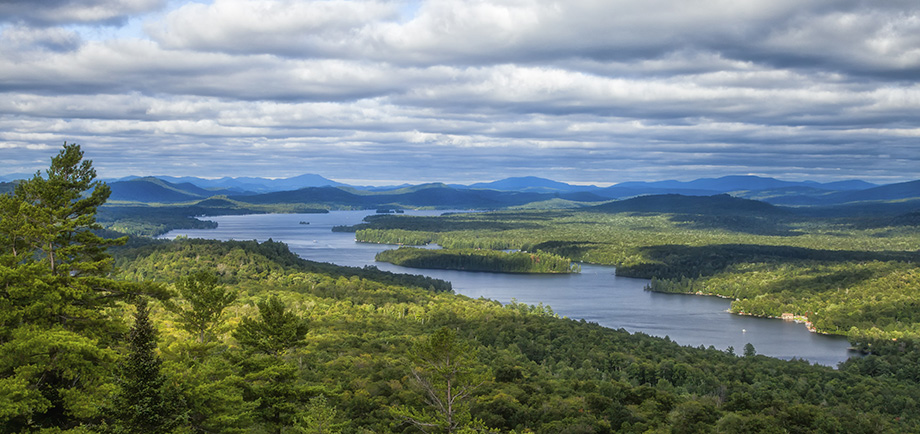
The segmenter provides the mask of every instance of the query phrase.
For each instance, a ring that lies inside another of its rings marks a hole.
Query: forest
[[[404,246],[394,250],[386,250],[376,255],[375,260],[412,268],[427,268],[472,271],[514,273],[566,274],[580,272],[580,267],[566,258],[553,254],[540,251],[532,253],[474,249],[431,249],[408,247]]]
[[[920,363],[901,363],[915,354],[891,345],[833,368],[760,356],[752,346],[724,351],[680,346],[668,340],[558,317],[549,307],[471,299],[453,294],[445,283],[427,278],[315,263],[298,258],[281,243],[102,237],[95,216],[109,194],[78,146],[66,145],[44,174],[18,184],[11,194],[0,195],[0,432],[143,433],[579,433],[920,432]],[[665,267],[667,256],[657,257],[627,241],[652,239],[690,247],[736,243],[742,238],[755,236],[753,245],[868,252],[882,256],[848,279],[820,257],[789,261],[790,268],[815,267],[814,285],[868,284],[885,275],[911,279],[906,247],[915,239],[910,229],[875,238],[855,228],[797,227],[799,244],[770,243],[756,235],[683,227],[666,216],[565,212],[511,212],[413,220],[379,219],[410,233],[415,222],[435,242],[483,248],[505,244],[529,251],[545,250],[571,258]],[[716,255],[707,274],[698,273],[690,279],[716,278],[745,264],[720,262]],[[766,275],[786,270],[764,267]],[[452,221],[465,229],[451,232]]]

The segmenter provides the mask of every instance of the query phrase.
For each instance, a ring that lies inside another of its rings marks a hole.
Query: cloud
[[[10,167],[42,167],[60,142],[77,141],[112,176],[161,173],[168,174],[286,176],[313,171],[332,178],[367,179],[370,173],[382,179],[441,181],[487,180],[505,176],[538,174],[567,181],[607,183],[632,179],[688,178],[739,173],[837,179],[855,177],[904,180],[917,178],[920,88],[915,79],[920,67],[920,15],[914,2],[841,0],[732,2],[727,0],[571,1],[504,0],[356,1],[217,0],[210,2],[115,1],[54,1],[28,11],[23,1],[0,3],[7,20],[0,30],[0,143]],[[146,34],[136,32],[141,19]]]
[[[165,6],[167,0],[43,0],[39,1],[29,0],[5,0],[0,3],[0,21],[13,22],[22,22],[37,26],[52,26],[66,24],[93,24],[115,25],[124,23],[129,17],[136,14],[158,10]]]
[[[224,52],[242,54],[273,54],[285,56],[319,55],[334,57],[352,48],[348,41],[368,23],[384,20],[395,19],[398,15],[397,4],[385,2],[335,1],[312,1],[274,0],[266,1],[216,0],[210,5],[190,3],[170,12],[162,24],[147,25],[148,30],[159,43],[168,48]]]
[[[741,2],[710,0],[690,2],[669,0],[629,1],[574,0],[563,3],[532,0],[477,1],[439,0],[423,2],[411,18],[398,13],[401,2],[318,1],[314,2],[218,0],[209,5],[192,3],[171,12],[162,24],[148,26],[155,40],[170,48],[250,54],[269,54],[298,57],[349,57],[394,63],[471,65],[504,62],[543,62],[562,59],[592,59],[602,62],[662,58],[681,51],[709,53],[780,67],[791,65],[856,69],[875,74],[904,74],[920,68],[920,5],[906,1],[878,2],[819,0],[804,3],[792,0],[756,0]]]
[[[6,28],[0,35],[0,50],[14,56],[19,52],[25,52],[37,50],[45,50],[58,52],[75,51],[82,43],[82,39],[76,31],[59,28],[34,28],[16,25]]]

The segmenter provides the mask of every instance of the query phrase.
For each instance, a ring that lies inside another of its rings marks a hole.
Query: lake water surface
[[[849,357],[847,340],[842,337],[821,335],[808,332],[804,325],[777,320],[734,315],[727,312],[730,302],[722,298],[655,293],[643,290],[648,280],[615,276],[615,267],[582,264],[581,274],[557,275],[531,275],[412,269],[373,261],[376,253],[394,246],[357,243],[352,233],[331,233],[332,226],[356,224],[374,211],[334,211],[327,214],[275,214],[207,217],[219,224],[218,228],[203,230],[175,230],[162,237],[169,238],[184,235],[194,238],[265,241],[269,238],[286,243],[292,251],[306,259],[349,266],[374,265],[383,270],[404,273],[421,274],[450,281],[456,293],[475,298],[483,297],[506,303],[514,299],[522,303],[550,305],[558,315],[595,322],[607,327],[669,338],[682,345],[713,347],[725,350],[731,345],[739,355],[746,343],[752,343],[759,354],[785,359],[798,358],[825,365],[833,366]],[[444,211],[405,211],[410,215],[439,215]]]

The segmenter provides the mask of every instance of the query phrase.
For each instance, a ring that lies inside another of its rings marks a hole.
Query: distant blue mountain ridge
[[[599,189],[595,186],[590,186],[574,185],[543,178],[530,176],[526,177],[513,177],[486,183],[476,183],[468,186],[456,185],[454,187],[463,188],[488,189],[503,191],[518,191],[548,193],[589,191]]]
[[[535,176],[505,178],[500,180],[467,185],[434,183],[428,184],[373,187],[351,186],[314,174],[306,174],[295,177],[278,179],[247,177],[210,179],[195,177],[130,177],[106,180],[113,192],[110,200],[173,203],[194,201],[216,196],[255,196],[313,188],[335,188],[358,195],[377,194],[409,194],[420,195],[422,191],[433,189],[430,193],[450,196],[449,190],[491,190],[495,191],[540,194],[532,197],[545,200],[555,197],[571,201],[587,203],[649,195],[676,194],[687,196],[708,196],[726,193],[736,197],[758,200],[777,205],[795,206],[812,205],[831,205],[870,201],[887,201],[920,198],[920,180],[879,186],[860,180],[852,180],[823,183],[811,181],[786,181],[773,178],[753,176],[730,176],[683,181],[671,180],[648,182],[626,182],[607,187],[588,185],[575,185]],[[14,174],[0,177],[1,181],[27,177]],[[254,201],[260,202],[269,198],[252,197]]]
[[[703,178],[685,182],[672,180],[652,182],[626,182],[617,184],[612,187],[640,187],[677,190],[683,189],[690,190],[702,190],[717,191],[726,193],[737,191],[763,190],[793,187],[808,187],[820,189],[841,191],[850,190],[861,190],[874,187],[878,185],[859,180],[853,180],[824,183],[820,183],[812,181],[784,181],[771,178],[752,176],[739,176],[735,175],[716,178]]]
[[[156,176],[154,177],[174,184],[183,183],[190,183],[204,189],[220,189],[233,191],[239,193],[265,193],[269,192],[293,190],[306,187],[341,186],[347,185],[334,181],[315,174],[305,174],[299,176],[278,179],[249,177],[226,177],[214,179],[191,177]],[[139,177],[127,177],[108,181],[106,182],[129,181]]]

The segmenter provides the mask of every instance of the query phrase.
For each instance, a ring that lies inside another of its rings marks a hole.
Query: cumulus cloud
[[[18,53],[40,50],[46,50],[62,52],[75,50],[81,45],[82,39],[76,31],[59,28],[34,28],[16,25],[4,29],[0,35],[0,50],[9,56],[16,57]]]
[[[341,179],[400,178],[415,181],[481,181],[503,176],[540,174],[565,181],[606,183],[635,179],[688,178],[743,173],[825,180],[862,177],[877,181],[917,178],[920,90],[915,80],[920,66],[920,6],[908,1],[817,0],[679,1],[405,0],[215,0],[207,3],[174,1],[167,4],[162,1],[56,0],[28,11],[23,1],[0,2],[0,65],[0,144],[9,168],[40,167],[63,140],[82,142],[97,163],[114,176],[151,173],[151,166],[134,160],[157,160],[160,174],[287,176],[310,171]],[[86,30],[93,25],[142,21],[146,35],[126,30],[100,34]]]
[[[756,0],[741,2],[710,0],[690,2],[669,0],[629,1],[574,0],[563,3],[534,0],[436,0],[423,2],[411,18],[398,13],[400,2],[359,2],[338,0],[299,2],[284,0],[218,0],[209,5],[193,3],[171,12],[165,21],[149,28],[155,39],[168,47],[222,52],[308,56],[351,57],[398,63],[431,64],[472,64],[582,58],[607,61],[661,58],[683,50],[711,53],[727,53],[736,58],[779,66],[794,64],[841,68],[856,68],[878,73],[913,71],[920,66],[920,5],[910,1],[872,2],[849,0],[817,0],[804,3],[793,0]]]
[[[0,4],[0,21],[15,22],[24,22],[32,25],[43,26],[49,26],[65,24],[106,24],[110,25],[123,23],[129,17],[136,14],[158,10],[166,4],[166,0],[41,0],[40,2],[32,0],[3,0]]]
[[[333,1],[311,1],[281,0],[259,1],[237,0],[217,0],[210,4],[189,3],[170,13],[162,23],[149,24],[147,28],[154,38],[166,47],[174,48],[249,54],[314,55],[334,56],[343,54],[353,48],[350,40],[368,23],[393,19],[399,15],[396,4],[386,2]]]

